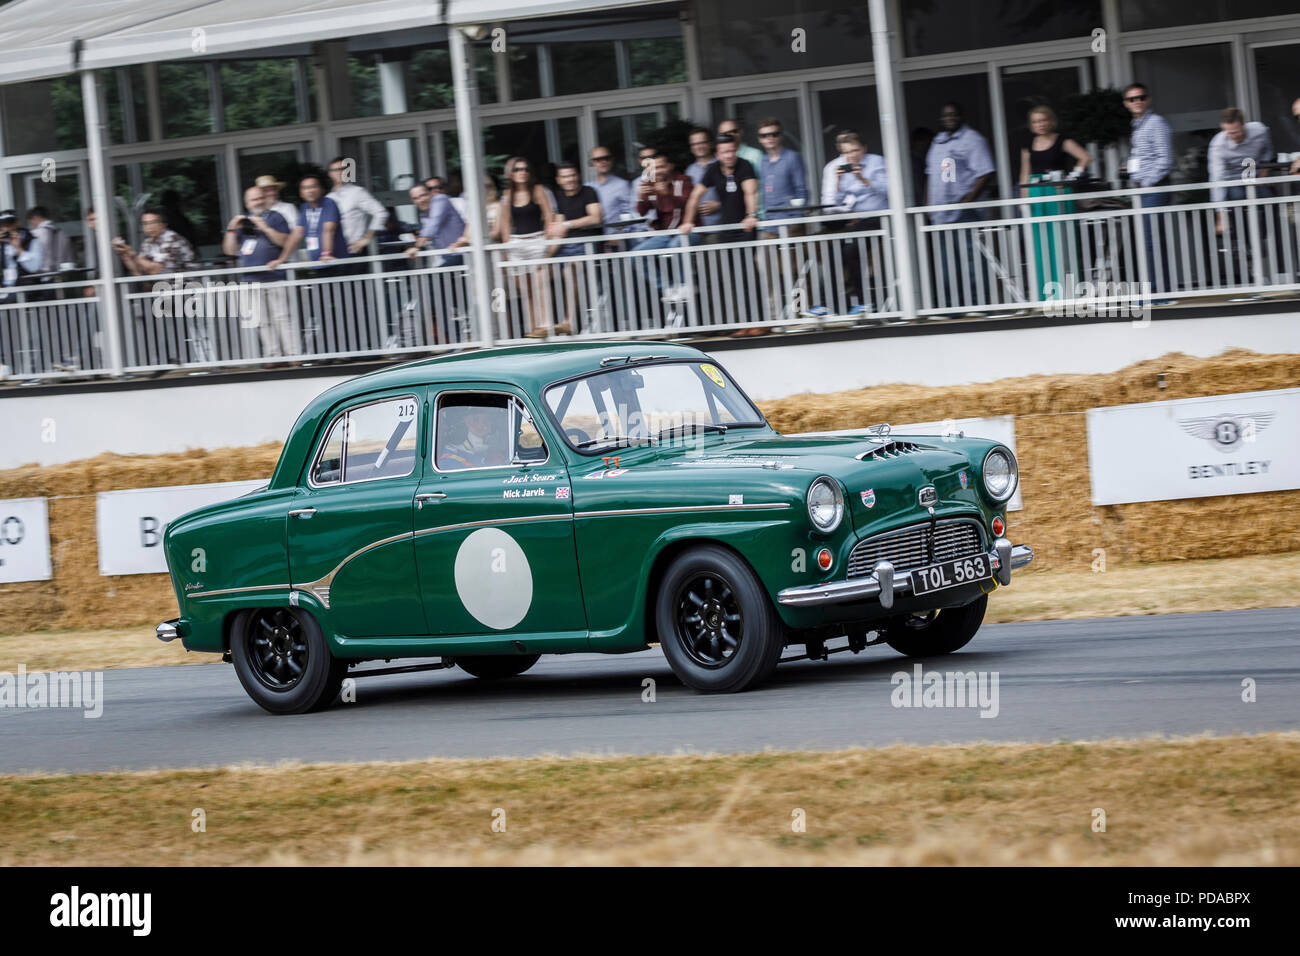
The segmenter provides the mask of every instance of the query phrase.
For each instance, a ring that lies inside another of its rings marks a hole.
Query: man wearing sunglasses
[[[1174,155],[1171,130],[1166,120],[1150,110],[1151,99],[1148,88],[1143,83],[1131,83],[1123,90],[1124,103],[1131,115],[1130,149],[1126,167],[1130,180],[1138,187],[1166,186],[1174,161]],[[1149,280],[1157,291],[1169,292],[1168,256],[1173,253],[1159,241],[1159,221],[1154,217],[1144,217],[1145,246]],[[1161,207],[1171,203],[1171,193],[1142,194],[1140,203],[1144,207]],[[1156,255],[1156,245],[1161,246],[1161,255]]]
[[[607,235],[617,234],[630,231],[629,227],[622,229],[608,224],[623,221],[631,221],[639,218],[636,212],[636,190],[631,182],[614,173],[614,156],[608,147],[597,145],[589,152],[589,162],[595,175],[584,184],[595,190],[602,212],[603,220],[606,224],[603,230]]]

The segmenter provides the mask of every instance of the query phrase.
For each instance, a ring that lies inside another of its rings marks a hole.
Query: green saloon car
[[[846,638],[849,651],[882,642],[907,655],[943,654],[964,646],[981,626],[989,593],[1032,559],[1032,549],[1006,540],[1004,508],[1018,486],[1017,464],[1011,450],[987,439],[894,436],[885,425],[848,437],[781,436],[719,364],[695,348],[678,345],[593,343],[489,350],[419,361],[362,376],[324,392],[300,414],[266,488],[189,513],[167,527],[165,550],[181,616],[158,626],[158,637],[229,659],[250,696],[268,712],[299,713],[331,704],[350,668],[363,661],[426,657],[484,678],[520,675],[546,653],[639,651],[658,643],[681,682],[699,691],[740,691],[767,679],[791,644],[823,659],[828,641]]]

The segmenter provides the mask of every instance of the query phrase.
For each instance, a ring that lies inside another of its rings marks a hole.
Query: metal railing
[[[697,227],[687,237],[676,230],[531,240],[490,246],[496,341],[511,342],[561,333],[587,337],[618,338],[814,325],[835,317],[868,314],[883,319],[901,315],[891,295],[894,287],[893,247],[887,214],[882,212],[763,221],[749,234],[732,225]]]
[[[1277,193],[1277,187],[1300,181],[1296,175],[1219,182],[1038,196],[964,204],[958,222],[929,222],[933,215],[953,214],[954,207],[927,206],[907,210],[917,247],[921,315],[998,312],[1008,310],[1055,310],[1135,307],[1197,297],[1296,291],[1300,254],[1300,196]],[[1229,198],[1215,203],[1209,195],[1216,188],[1230,189]],[[1169,204],[1176,194],[1191,201]]]
[[[482,327],[473,298],[468,249],[358,257],[331,263],[287,262],[280,277],[233,268],[112,279],[57,282],[0,289],[0,375],[36,383],[72,377],[402,356],[568,335],[583,338],[637,338],[823,327],[829,323],[908,320],[899,307],[891,218],[883,211],[764,221],[750,234],[731,226],[698,227],[687,236],[673,230],[509,242],[486,246],[491,328]],[[920,293],[918,316],[1138,308],[1174,299],[1300,292],[1300,197],[1288,194],[1300,175],[1045,196],[906,210]],[[104,294],[117,297],[122,359],[110,361],[101,320]],[[1208,192],[1217,186],[1231,190],[1228,200],[1212,202]],[[932,222],[932,215],[956,212],[958,222]],[[1158,205],[1177,193],[1179,205]]]
[[[51,282],[16,286],[0,290],[0,378],[15,376],[28,381],[38,382],[80,374],[110,372],[104,358],[99,306],[101,286],[84,280],[76,282]]]

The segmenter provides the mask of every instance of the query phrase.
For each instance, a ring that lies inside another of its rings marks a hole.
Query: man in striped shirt
[[[1166,120],[1150,110],[1151,99],[1148,88],[1143,83],[1130,83],[1123,92],[1124,103],[1131,115],[1130,149],[1126,167],[1130,180],[1141,188],[1167,185],[1174,158],[1171,130]],[[1159,234],[1159,220],[1153,216],[1145,216],[1143,223],[1149,280],[1157,291],[1169,292],[1168,256],[1173,254],[1173,249],[1165,250]],[[1144,208],[1169,205],[1172,197],[1169,192],[1141,195],[1141,204]]]

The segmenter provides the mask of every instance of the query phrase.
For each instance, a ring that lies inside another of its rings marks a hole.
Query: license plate
[[[990,561],[987,555],[981,554],[913,570],[911,574],[911,582],[912,592],[918,595],[970,583],[992,577]]]

